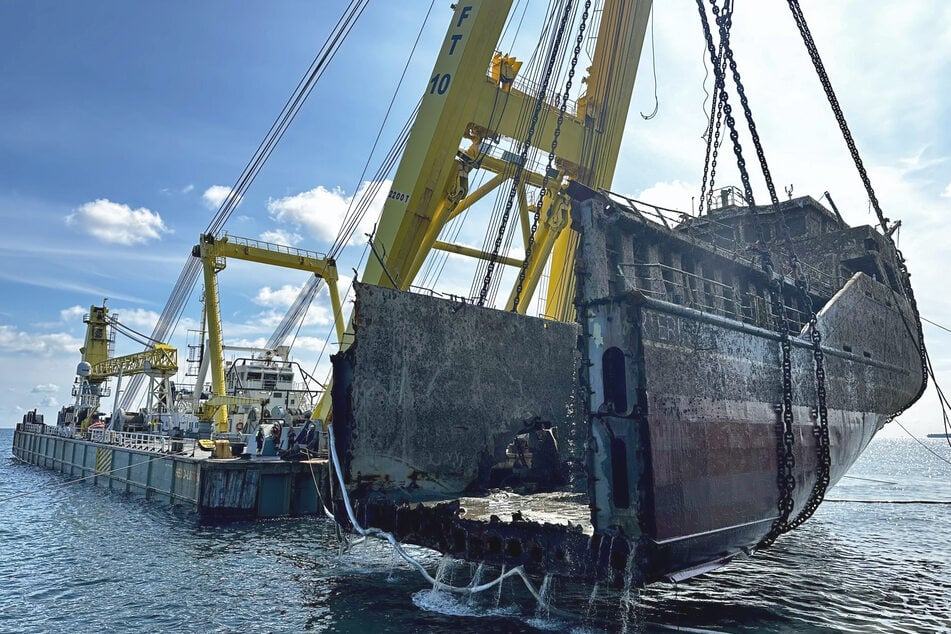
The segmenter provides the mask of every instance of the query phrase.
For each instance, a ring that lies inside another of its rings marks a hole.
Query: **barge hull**
[[[326,460],[295,462],[260,460],[212,459],[101,443],[58,434],[55,428],[39,424],[20,423],[14,432],[13,455],[23,462],[58,472],[70,478],[79,479],[108,490],[140,496],[146,499],[193,509],[202,520],[235,520],[316,514],[320,509],[317,486],[328,487]]]

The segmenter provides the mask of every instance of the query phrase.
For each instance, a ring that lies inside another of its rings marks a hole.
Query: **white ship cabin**
[[[271,359],[240,358],[226,362],[227,393],[231,395],[242,396],[269,400],[269,407],[280,406],[287,410],[297,409],[304,405],[302,401],[307,392],[295,384],[295,374],[293,363]]]

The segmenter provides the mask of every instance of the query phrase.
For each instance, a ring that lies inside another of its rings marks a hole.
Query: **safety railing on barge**
[[[197,447],[196,440],[189,438],[175,438],[170,436],[138,432],[121,432],[105,429],[89,429],[83,434],[76,434],[68,427],[52,426],[40,423],[20,423],[20,427],[24,432],[85,440],[98,443],[145,451],[164,453],[192,453]]]

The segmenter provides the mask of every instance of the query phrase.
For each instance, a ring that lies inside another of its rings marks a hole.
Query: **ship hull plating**
[[[574,226],[581,234],[576,267],[580,329],[539,319],[369,286],[357,288],[355,346],[334,358],[334,425],[356,516],[405,540],[469,560],[617,583],[685,579],[758,549],[780,515],[779,463],[794,459],[791,522],[809,506],[821,471],[819,385],[826,393],[830,486],[841,479],[885,422],[920,397],[923,384],[915,316],[896,279],[895,254],[871,228],[847,228],[807,200],[788,211],[792,222],[800,212],[804,231],[820,227],[824,233],[803,236],[800,247],[816,281],[805,302],[792,278],[762,268],[741,250],[725,250],[718,234],[710,239],[618,209],[605,195],[574,203]],[[792,447],[783,444],[783,354],[771,294],[778,284],[787,311]],[[818,375],[808,308],[814,304],[823,358]],[[535,501],[554,492],[563,494],[546,509]]]

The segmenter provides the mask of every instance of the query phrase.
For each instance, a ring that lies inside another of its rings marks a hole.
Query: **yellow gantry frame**
[[[323,279],[328,287],[338,340],[342,344],[344,333],[342,310],[337,284],[338,276],[335,261],[315,252],[249,239],[226,235],[219,238],[207,234],[202,236],[199,243],[193,250],[193,255],[201,258],[205,290],[205,312],[208,330],[210,365],[214,396],[223,397],[226,390],[218,288],[216,274],[225,268],[227,257],[311,272]],[[228,432],[227,407],[223,404],[215,408],[214,421],[218,432]]]
[[[127,376],[145,373],[160,376],[172,376],[178,371],[177,351],[174,347],[164,344],[155,344],[154,348],[141,352],[118,357],[108,358],[91,365],[90,380],[101,380],[111,376]]]
[[[505,136],[518,139],[520,113],[531,111],[537,97],[520,91],[510,75],[517,72],[519,62],[508,56],[493,55],[512,0],[473,0],[455,3],[453,18],[427,85],[413,129],[383,209],[374,241],[375,254],[364,270],[363,281],[379,285],[408,289],[433,247],[484,259],[492,256],[470,247],[437,242],[444,224],[496,188],[512,180],[516,166],[494,156],[481,156],[481,141]],[[586,94],[579,100],[576,112],[567,112],[560,129],[556,163],[557,174],[549,180],[517,310],[524,313],[550,258],[552,260],[545,315],[558,319],[571,319],[572,289],[573,242],[570,237],[570,209],[562,188],[569,177],[592,187],[608,187],[612,181],[652,2],[605,0],[593,63],[589,70]],[[533,143],[546,156],[557,124],[558,106],[544,103]],[[526,184],[540,187],[544,176],[526,169],[517,185],[519,221],[525,241],[529,232],[529,214],[534,211],[523,191]],[[468,193],[468,175],[474,169],[486,169],[496,174],[475,192]],[[516,292],[513,287],[507,307],[512,309]],[[471,142],[467,149],[459,150],[463,138]],[[501,264],[514,265],[512,259],[500,259]]]

